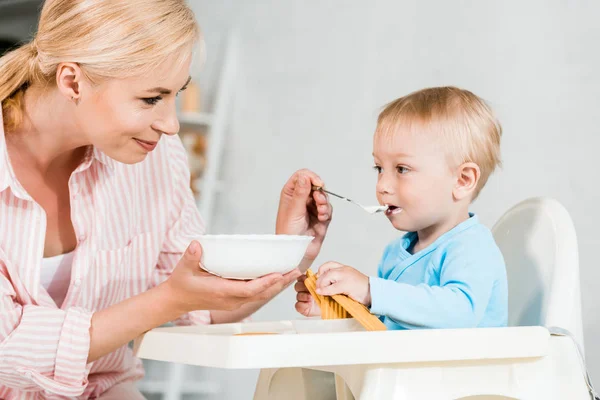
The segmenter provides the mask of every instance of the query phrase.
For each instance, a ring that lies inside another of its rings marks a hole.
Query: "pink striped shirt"
[[[183,237],[204,232],[204,227],[189,186],[190,179],[186,153],[178,136],[163,136],[157,147],[143,162],[133,165],[125,165],[111,159],[97,149],[90,148],[86,159],[73,173],[69,182],[72,222],[78,241],[73,261],[70,285],[62,308],[57,306],[40,283],[40,271],[44,249],[46,226],[45,212],[27,193],[16,178],[7,153],[2,117],[0,113],[0,400],[22,399],[31,400],[72,398],[85,399],[93,398],[119,382],[139,379],[144,375],[141,363],[126,346],[92,363],[86,364],[90,342],[90,322],[93,313],[154,287],[168,277],[189,243]],[[183,324],[211,323],[210,311],[197,311],[185,315],[176,323]]]

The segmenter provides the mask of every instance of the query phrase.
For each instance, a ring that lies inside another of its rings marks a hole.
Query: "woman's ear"
[[[456,172],[456,183],[453,191],[453,195],[456,200],[461,200],[468,197],[472,198],[476,190],[481,174],[479,166],[472,162],[466,162],[459,166]]]
[[[61,94],[71,101],[75,102],[77,105],[82,95],[82,90],[83,72],[77,63],[67,62],[69,63],[60,63],[57,68],[56,79],[57,86]]]

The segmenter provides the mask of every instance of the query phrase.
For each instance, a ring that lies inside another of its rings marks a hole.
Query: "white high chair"
[[[492,230],[505,257],[508,271],[510,328],[363,332],[354,319],[329,321],[305,320],[158,329],[149,332],[136,343],[137,355],[143,358],[225,368],[262,368],[253,399],[317,400],[334,399],[340,400],[521,399],[590,399],[591,386],[587,386],[585,369],[574,340],[561,334],[571,334],[583,348],[576,234],[570,216],[558,202],[548,199],[531,199],[518,204],[506,213]],[[281,333],[267,336],[235,336],[234,333],[266,331]],[[559,336],[551,335],[549,330],[539,325],[553,326]]]
[[[502,216],[492,229],[495,239],[503,254],[506,263],[509,286],[509,326],[526,326],[538,325],[548,327],[557,327],[570,331],[582,350],[584,345],[583,334],[577,237],[573,223],[566,209],[558,201],[548,198],[533,198],[519,203]]]

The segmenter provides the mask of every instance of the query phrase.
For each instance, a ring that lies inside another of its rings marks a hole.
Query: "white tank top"
[[[65,298],[70,284],[71,274],[71,269],[74,255],[74,251],[69,253],[47,258],[43,258],[41,272],[40,283],[46,290],[55,303],[60,308]]]

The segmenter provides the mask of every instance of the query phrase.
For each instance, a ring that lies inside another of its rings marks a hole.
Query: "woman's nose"
[[[170,105],[161,118],[156,121],[153,125],[154,129],[168,135],[174,135],[178,133],[180,128],[180,124],[177,116],[175,104],[171,106]]]

